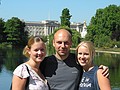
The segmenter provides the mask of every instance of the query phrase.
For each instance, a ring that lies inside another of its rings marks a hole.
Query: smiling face
[[[77,50],[77,59],[80,65],[84,67],[82,68],[87,67],[88,68],[93,65],[94,49],[93,44],[90,42],[82,42],[78,45]]]
[[[46,54],[46,48],[44,43],[42,42],[36,42],[30,46],[32,47],[30,48],[28,54],[29,52],[30,58],[30,59],[36,62],[42,62]]]
[[[89,52],[88,48],[82,45],[82,47],[81,45],[78,49],[78,56],[77,54],[78,62],[79,62],[81,66],[85,66],[91,63],[90,53]]]

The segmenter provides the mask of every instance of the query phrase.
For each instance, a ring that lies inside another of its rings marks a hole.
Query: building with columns
[[[25,28],[26,32],[27,30],[30,36],[33,35],[33,36],[37,35],[41,35],[44,36],[42,35],[46,36],[52,34],[55,29],[60,27],[60,23],[58,21],[52,20],[43,20],[45,21],[37,22],[25,22],[25,26],[26,24]],[[84,38],[87,33],[87,29],[86,22],[82,23],[74,23],[72,22],[70,26],[71,29],[75,29],[76,30],[80,33],[82,38]]]

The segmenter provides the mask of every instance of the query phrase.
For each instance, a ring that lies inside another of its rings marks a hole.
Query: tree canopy
[[[4,30],[5,29],[4,26],[5,23],[3,19],[1,17],[0,20],[0,42],[4,42],[5,41],[5,37]]]
[[[27,34],[28,33],[24,31],[25,23],[21,21],[21,20],[16,17],[12,17],[11,19],[7,20],[7,23],[6,21],[4,28],[5,26],[4,34],[5,32],[6,36],[7,42],[10,42],[8,43],[14,46],[17,45],[21,46],[25,44],[27,40],[27,36],[28,38]]]
[[[92,17],[90,23],[90,24],[87,29],[88,33],[87,32],[86,39],[89,40],[90,40],[94,42],[96,46],[101,47],[112,47],[117,44],[118,44],[118,47],[120,44],[117,43],[119,43],[120,39],[120,6],[113,5],[109,5],[109,6],[103,9],[98,9],[96,12],[95,16]]]
[[[71,13],[70,12],[68,8],[66,8],[62,10],[62,16],[60,16],[61,22],[61,26],[66,26],[70,28],[70,18],[73,16],[69,14]]]

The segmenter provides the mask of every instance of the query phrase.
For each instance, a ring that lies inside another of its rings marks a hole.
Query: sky
[[[5,21],[12,18],[13,17],[17,17],[22,20],[27,21],[35,21],[37,22],[45,20],[56,20],[60,22],[60,17],[62,14],[62,10],[66,8],[68,8],[70,12],[70,16],[71,14],[72,16],[70,20],[72,22],[79,22],[83,23],[85,20],[88,25],[90,23],[91,17],[95,15],[97,9],[103,9],[108,6],[113,4],[119,6],[120,4],[120,0],[0,0],[0,18],[3,18]]]

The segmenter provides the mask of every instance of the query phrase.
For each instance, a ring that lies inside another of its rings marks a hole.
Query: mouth
[[[65,52],[65,50],[60,50],[60,52]]]
[[[66,52],[66,50],[64,49],[58,51],[62,52]]]
[[[86,63],[86,60],[80,60],[81,63]]]
[[[36,58],[41,59],[43,57],[41,56],[36,56]]]

